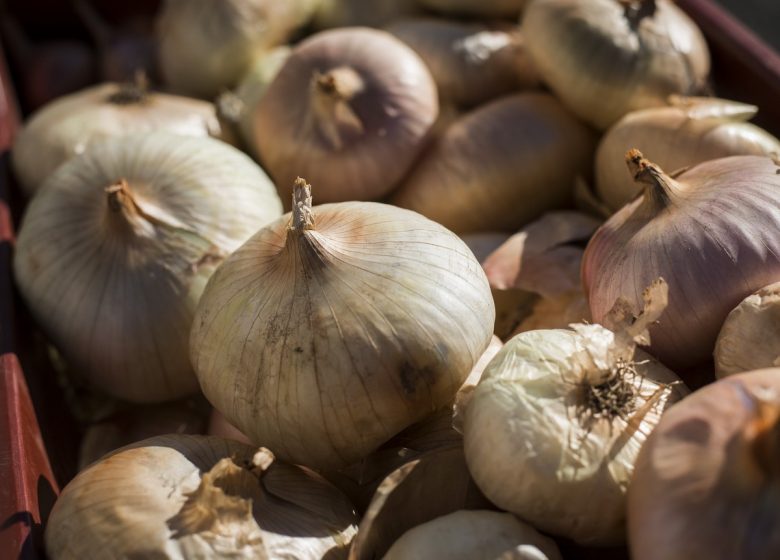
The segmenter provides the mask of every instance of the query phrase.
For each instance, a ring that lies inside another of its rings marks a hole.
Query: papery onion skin
[[[614,212],[640,194],[641,188],[627,180],[623,155],[631,148],[639,149],[644,155],[664,169],[671,172],[709,160],[736,155],[768,155],[780,152],[780,141],[764,130],[745,121],[756,113],[755,107],[717,99],[698,98],[689,100],[679,100],[675,106],[644,109],[627,114],[610,128],[602,139],[596,152],[595,185],[598,196]]]
[[[518,17],[529,0],[420,0],[420,4],[427,8],[451,15],[462,15],[488,17]]]
[[[296,558],[318,560],[327,556],[342,557],[356,531],[356,518],[351,504],[337,489],[310,471],[275,461],[266,463],[260,473],[241,472],[250,468],[257,449],[240,443],[215,437],[170,435],[148,439],[119,450],[83,471],[64,488],[49,517],[45,535],[47,554],[53,560],[64,560],[102,557],[121,558],[164,558],[174,560],[217,558]],[[184,513],[185,505],[205,486],[207,474],[213,474],[225,459],[233,461],[232,471],[213,479],[208,489],[217,499],[212,503],[204,503],[201,509]],[[264,462],[274,457],[264,450]]]
[[[780,282],[763,288],[743,300],[735,309],[730,312],[719,333],[714,352],[715,375],[719,378],[743,372],[780,365]]]
[[[548,210],[565,206],[571,202],[575,176],[586,175],[591,165],[595,143],[591,131],[573,117],[551,95],[539,93],[522,93],[499,99],[475,109],[452,124],[425,154],[390,200],[393,204],[419,212],[457,233],[504,230],[513,232]]]
[[[639,560],[686,560],[691,558],[768,560],[780,556],[780,512],[777,507],[780,498],[778,474],[778,430],[777,413],[780,406],[780,368],[770,368],[731,376],[698,390],[667,413],[642,448],[629,492],[629,540],[632,558]]]
[[[676,375],[641,352],[637,352],[635,366],[640,375],[623,377],[636,390],[636,403],[622,416],[595,419],[590,423],[579,408],[585,404],[585,387],[603,372],[587,363],[587,351],[603,362],[616,345],[614,334],[597,325],[584,327],[587,335],[570,330],[539,330],[521,334],[508,341],[486,369],[466,408],[464,428],[464,447],[470,472],[479,487],[492,502],[545,532],[566,537],[585,545],[608,545],[620,543],[625,536],[625,495],[639,449],[665,409],[686,392]],[[594,512],[594,496],[598,501],[598,513]]]
[[[703,364],[710,359],[718,333],[729,312],[752,292],[780,279],[780,176],[777,165],[770,158],[755,156],[732,156],[699,164],[673,179],[645,160],[643,175],[650,183],[642,196],[613,215],[590,240],[583,259],[583,280],[594,321],[601,322],[619,295],[636,304],[640,302],[642,289],[660,275],[669,284],[669,305],[656,324],[650,327],[651,352],[667,365],[679,370]],[[651,176],[667,186],[665,191]]]
[[[707,45],[697,25],[669,0],[637,0],[629,3],[616,0],[534,0],[525,12],[522,25],[527,47],[543,79],[568,108],[584,120],[603,130],[628,112],[648,107],[663,106],[670,94],[694,95],[702,89],[709,73],[710,61]],[[632,9],[637,9],[636,16],[625,16]]]
[[[188,357],[188,337],[194,310],[208,277],[223,259],[260,227],[281,215],[281,205],[272,182],[248,156],[217,140],[177,136],[160,132],[114,138],[90,147],[84,154],[65,163],[50,178],[29,205],[19,231],[13,265],[17,285],[40,326],[71,365],[97,387],[115,397],[133,402],[162,402],[196,392],[198,384]]]
[[[252,441],[273,447],[280,458],[320,469],[335,469],[361,459],[401,430],[448,404],[491,339],[495,311],[484,272],[466,246],[446,229],[414,213],[385,204],[352,202],[317,206],[312,214],[296,212],[293,228],[288,214],[257,233],[225,262],[211,279],[199,305],[191,336],[191,358],[206,398]],[[313,226],[297,226],[307,216],[313,220]]]
[[[438,114],[437,89],[426,66],[415,52],[387,32],[365,28],[344,28],[317,33],[297,46],[252,114],[255,140],[264,166],[275,180],[284,201],[290,200],[292,182],[300,175],[317,185],[317,204],[350,200],[378,200],[394,188],[423,148]]]
[[[524,43],[518,26],[458,22],[431,18],[417,18],[398,21],[385,28],[416,51],[430,69],[438,88],[440,101],[448,101],[460,106],[475,106],[505,94],[534,87],[539,83],[538,75],[524,47]]]
[[[82,153],[92,144],[102,142],[111,137],[158,130],[194,137],[220,136],[221,132],[213,104],[205,101],[155,92],[146,93],[116,83],[105,83],[62,97],[43,107],[31,116],[16,138],[12,152],[12,162],[16,177],[25,194],[31,196],[57,167],[70,158]],[[121,100],[133,95],[134,90],[138,96],[137,100]]]
[[[403,534],[386,553],[382,560],[402,560],[422,558],[446,558],[450,560],[496,560],[509,551],[515,553],[510,557],[519,560],[558,560],[562,559],[557,546],[553,540],[540,534],[531,526],[506,513],[483,510],[460,510],[417,526]]]

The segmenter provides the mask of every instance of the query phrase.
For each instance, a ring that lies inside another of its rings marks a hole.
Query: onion
[[[319,8],[314,17],[313,24],[316,29],[355,26],[361,26],[380,27],[398,18],[417,14],[422,11],[416,0],[372,0],[368,2],[364,0],[321,0]]]
[[[213,104],[203,101],[160,93],[148,92],[143,83],[125,85],[106,83],[57,99],[33,114],[16,138],[12,153],[12,161],[16,177],[27,196],[34,194],[43,182],[66,160],[85,151],[90,145],[101,143],[111,137],[161,130],[187,136],[219,136],[221,132]]]
[[[239,430],[229,423],[221,413],[217,409],[213,409],[209,421],[207,434],[240,442],[240,443],[251,444],[248,438]]]
[[[528,50],[542,77],[564,104],[580,117],[600,129],[605,129],[625,114],[640,109],[664,105],[669,94],[698,94],[706,82],[710,66],[709,53],[704,38],[694,22],[669,0],[534,0],[525,12],[522,27]]]
[[[532,527],[509,514],[483,510],[469,511],[461,510],[435,519],[407,531],[389,550],[383,560],[404,560],[416,558],[446,558],[450,560],[494,560],[510,553],[510,558],[521,560],[556,560],[562,557],[554,541],[540,534]]]
[[[548,210],[567,205],[571,201],[575,176],[586,173],[592,163],[594,141],[591,132],[574,118],[550,95],[538,93],[523,93],[496,100],[473,111],[451,125],[411,173],[391,199],[394,204],[416,211],[440,223],[456,233],[503,230],[515,231]]]
[[[670,107],[647,109],[630,113],[624,117],[609,130],[601,141],[596,154],[596,189],[599,196],[612,210],[616,210],[634,198],[641,190],[637,185],[625,180],[627,174],[621,157],[629,149],[636,148],[664,169],[676,170],[709,160],[734,155],[767,155],[780,152],[780,141],[764,130],[745,121],[753,117],[757,111],[756,107],[726,100],[707,98],[672,98]]]
[[[488,17],[518,17],[526,4],[528,0],[419,0],[421,5],[433,10],[448,14]]]
[[[284,201],[289,199],[289,187],[300,173],[318,184],[318,201],[375,200],[387,194],[403,176],[421,150],[438,113],[436,88],[428,70],[414,51],[387,33],[365,28],[348,28],[318,33],[297,46],[252,114],[256,142],[264,165],[281,188]]]
[[[719,331],[729,312],[743,299],[754,291],[780,279],[780,176],[777,165],[769,158],[754,156],[732,156],[699,164],[673,179],[634,150],[626,157],[632,174],[644,189],[643,196],[615,214],[591,239],[583,260],[583,279],[594,321],[600,322],[619,295],[636,302],[642,287],[660,275],[667,280],[670,288],[669,306],[651,330],[653,354],[670,367],[687,368],[710,360]]]
[[[723,559],[767,559],[780,557],[780,512],[777,508],[780,426],[780,367],[736,375],[702,388],[669,411],[648,439],[640,454],[629,493],[629,539],[632,557],[636,560],[686,560],[692,558]]]
[[[219,438],[199,436],[165,436],[146,440],[121,450],[83,471],[64,488],[50,515],[45,534],[46,550],[52,560],[105,557],[120,558],[169,558],[174,560],[216,558],[289,558],[318,560],[322,558],[343,557],[356,530],[356,517],[350,503],[337,489],[309,470],[276,461],[272,452]]]
[[[115,397],[135,402],[161,402],[196,392],[198,385],[188,357],[188,336],[195,307],[209,276],[222,260],[261,227],[281,214],[281,205],[274,188],[260,168],[238,150],[214,139],[181,137],[161,132],[114,138],[89,147],[84,154],[65,163],[49,179],[27,208],[18,236],[13,267],[19,289],[40,325],[71,365],[97,387]]]
[[[491,339],[495,310],[483,271],[466,246],[450,232],[417,214],[379,203],[346,203],[321,206],[312,213],[310,187],[298,179],[295,190],[295,211],[258,232],[223,264],[209,282],[197,312],[191,336],[191,359],[207,399],[254,442],[263,442],[285,460],[321,469],[339,468],[359,460],[406,427],[450,403],[457,390]]]
[[[780,281],[756,291],[746,298],[734,309],[729,314],[718,336],[714,352],[715,374],[719,378],[738,373],[780,365]]]
[[[533,87],[538,84],[538,76],[524,48],[524,42],[517,26],[458,22],[429,18],[419,18],[399,21],[390,25],[386,29],[417,52],[429,68],[438,88],[440,101],[448,101],[460,106],[474,106],[499,96],[517,90]]]
[[[492,502],[544,531],[590,545],[616,544],[623,540],[625,531],[625,496],[639,449],[665,409],[685,394],[676,375],[635,348],[631,334],[654,320],[663,304],[663,283],[646,292],[647,304],[639,318],[625,317],[628,328],[616,328],[618,335],[598,325],[574,325],[574,330],[540,330],[520,334],[509,341],[489,364],[465,411],[464,446],[467,463],[477,485]],[[598,497],[598,515],[594,514],[594,497]]]
[[[320,0],[165,0],[158,16],[156,33],[159,46],[159,64],[164,80],[175,91],[206,98],[213,98],[223,90],[233,87],[247,71],[254,57],[262,51],[285,42],[297,28],[305,24],[312,16]]]

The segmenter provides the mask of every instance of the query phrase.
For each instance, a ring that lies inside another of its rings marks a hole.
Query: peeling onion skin
[[[730,312],[718,336],[714,352],[715,374],[718,379],[738,373],[780,365],[780,282],[763,288],[744,299],[735,309]]]
[[[780,279],[780,176],[777,165],[770,158],[755,156],[732,156],[699,164],[673,179],[645,159],[643,175],[644,194],[611,217],[596,233],[588,244],[583,260],[582,277],[594,321],[601,322],[619,295],[636,304],[641,302],[642,288],[661,275],[669,284],[669,304],[657,323],[650,327],[650,352],[668,366],[680,370],[703,364],[711,358],[718,333],[731,310],[753,292]]]
[[[259,167],[240,151],[214,139],[181,137],[159,132],[114,138],[90,147],[84,154],[65,163],[49,179],[28,206],[19,231],[13,265],[16,282],[35,319],[75,371],[79,371],[92,384],[112,396],[131,402],[150,403],[175,399],[196,392],[199,385],[189,362],[188,338],[195,307],[209,276],[222,260],[261,227],[281,215],[281,203],[271,182]]]
[[[642,189],[627,179],[623,155],[631,148],[639,149],[646,157],[667,171],[674,171],[713,159],[737,155],[761,155],[780,154],[780,141],[764,130],[746,121],[757,113],[757,107],[725,100],[704,98],[682,98],[673,106],[640,110],[627,114],[607,131],[597,148],[595,170],[597,195],[613,212],[633,200]]]
[[[150,91],[143,99],[136,102],[113,102],[112,98],[123,93],[127,87],[114,83],[105,83],[59,98],[36,111],[28,120],[16,138],[12,152],[12,161],[16,177],[26,195],[32,196],[46,179],[66,160],[84,152],[90,144],[102,142],[111,137],[158,130],[194,137],[220,136],[221,132],[214,105],[205,101]]]
[[[641,451],[629,492],[629,540],[632,558],[639,560],[687,560],[691,558],[705,558],[713,560],[768,560],[780,557],[780,510],[776,507],[780,501],[778,408],[780,404],[780,368],[770,368],[731,376],[698,390],[666,414]]]
[[[250,471],[257,448],[217,437],[167,435],[148,439],[120,449],[79,473],[63,490],[49,517],[45,533],[46,550],[51,560],[79,560],[87,558],[160,558],[175,560],[296,558],[310,560],[346,557],[349,544],[356,531],[357,518],[347,498],[329,483],[309,470],[275,461]],[[274,456],[264,449],[259,456],[265,461]],[[195,506],[184,512],[190,502]]]
[[[323,470],[339,468],[360,460],[400,431],[450,402],[491,339],[495,311],[489,287],[480,265],[462,241],[442,227],[414,213],[385,204],[352,202],[315,206],[313,227],[291,228],[289,214],[258,232],[226,261],[210,281],[199,306],[191,337],[191,359],[207,399],[253,442],[262,442],[285,460]],[[295,193],[307,186],[298,180]]]
[[[543,79],[563,102],[577,115],[597,128],[604,130],[628,112],[648,107],[663,106],[670,94],[694,95],[700,92],[708,77],[710,66],[709,52],[704,38],[695,23],[669,0],[637,0],[623,3],[618,0],[534,0],[525,11],[522,26],[528,49]],[[626,14],[630,3],[641,11],[646,9],[651,15],[640,18],[635,32]]]
[[[506,17],[517,18],[521,13],[528,0],[420,0],[420,4],[427,8],[449,15],[465,15],[475,17]]]
[[[587,175],[592,165],[595,142],[592,132],[575,118],[551,95],[539,93],[522,93],[501,98],[475,109],[452,124],[425,154],[390,200],[392,204],[418,212],[459,234],[483,231],[516,231],[521,227],[549,210],[566,206],[572,201],[575,176]]]
[[[283,202],[289,201],[292,193],[290,187],[299,174],[317,186],[317,204],[352,200],[378,200],[390,192],[405,174],[425,145],[438,114],[438,98],[435,84],[425,64],[413,50],[388,33],[373,29],[356,27],[321,32],[298,44],[252,113],[255,139],[263,164],[279,186]]]

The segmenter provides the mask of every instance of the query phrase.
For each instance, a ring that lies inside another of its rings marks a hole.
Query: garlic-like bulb
[[[674,171],[712,159],[736,155],[761,155],[780,154],[780,141],[769,133],[747,121],[757,113],[757,107],[722,99],[673,97],[669,107],[651,108],[629,113],[608,130],[600,142],[596,155],[596,192],[612,211],[616,210],[636,197],[641,190],[639,186],[628,181],[622,156],[631,148],[639,149],[647,157],[666,170]]]
[[[147,91],[142,84],[122,84],[105,83],[57,99],[34,113],[16,138],[12,152],[12,162],[17,180],[26,194],[30,197],[58,166],[70,158],[84,152],[90,145],[102,142],[111,137],[160,130],[194,137],[220,136],[221,132],[213,104],[205,101]]]
[[[591,239],[583,259],[583,280],[594,321],[600,322],[620,295],[636,302],[642,287],[660,275],[669,283],[669,306],[650,330],[652,341],[651,352],[667,365],[681,369],[704,363],[711,358],[717,336],[729,312],[751,293],[780,279],[780,176],[777,165],[770,158],[755,156],[733,156],[702,163],[672,178],[636,151],[631,151],[626,157],[634,180],[644,187],[643,195],[611,217]]]
[[[536,86],[538,82],[538,76],[524,46],[524,41],[517,25],[469,23],[430,18],[416,18],[396,22],[385,28],[417,52],[429,68],[436,83],[441,101],[448,101],[460,106],[475,106],[507,93]]]
[[[207,399],[254,442],[262,442],[285,460],[321,469],[339,468],[359,460],[406,427],[450,403],[457,390],[490,341],[495,311],[484,272],[467,247],[451,232],[413,212],[378,203],[339,203],[311,208],[311,188],[299,178],[295,187],[294,211],[258,232],[223,264],[209,282],[197,311],[191,338],[191,359]]]
[[[291,186],[298,175],[305,176],[317,185],[318,203],[354,200],[376,200],[387,194],[405,174],[422,148],[438,113],[437,91],[430,73],[416,52],[388,33],[366,28],[346,28],[317,33],[296,47],[252,114],[255,138],[263,164],[282,190],[283,200],[289,200]]]
[[[562,556],[553,540],[542,535],[531,526],[508,513],[483,510],[460,510],[417,526],[403,534],[384,556],[382,560],[402,560],[432,558],[446,558],[450,560],[497,560],[507,553],[511,554],[510,558],[517,560],[561,560]]]
[[[157,402],[177,398],[196,391],[198,384],[188,358],[188,337],[195,307],[209,276],[222,260],[261,227],[281,215],[281,204],[272,183],[258,166],[237,149],[214,139],[181,137],[161,132],[112,138],[89,148],[84,154],[65,163],[48,180],[30,204],[23,219],[16,244],[14,270],[18,286],[40,325],[73,367],[97,387],[117,398],[137,402]]]
[[[631,557],[636,560],[686,560],[694,558],[717,560],[752,559],[768,560],[780,557],[780,512],[778,508],[780,479],[780,367],[735,375],[709,385],[695,392],[668,412],[643,446],[629,492],[628,526]]]
[[[550,95],[539,93],[523,93],[499,99],[475,109],[451,125],[424,156],[391,199],[394,204],[416,211],[440,223],[456,233],[503,230],[515,231],[544,212],[570,203],[576,175],[586,175],[591,166],[595,143],[592,133]]]
[[[709,53],[705,40],[697,26],[671,0],[534,0],[524,13],[522,26],[527,48],[542,78],[565,104],[582,119],[601,129],[605,129],[627,113],[644,108],[664,105],[670,94],[693,95],[699,93],[707,79],[710,67]]]
[[[436,11],[452,15],[460,15],[486,17],[506,17],[517,18],[521,13],[528,0],[419,0],[421,5]]]
[[[50,515],[45,534],[46,550],[51,560],[71,560],[100,557],[123,558],[164,558],[174,560],[217,558],[234,559],[288,558],[319,560],[323,558],[344,557],[356,530],[357,519],[351,504],[335,487],[309,470],[277,461],[270,451],[215,437],[171,435],[148,439],[118,451],[81,472],[63,490]]]
[[[738,373],[780,365],[780,281],[756,291],[746,298],[734,309],[730,312],[719,333],[714,350],[715,375],[719,378]]]
[[[320,0],[319,7],[313,19],[313,25],[315,29],[359,26],[380,27],[399,18],[419,14],[422,10],[417,0],[372,0],[368,2],[364,0]]]
[[[157,19],[156,32],[159,48],[158,56],[161,74],[168,85],[175,91],[206,98],[214,98],[222,91],[233,87],[247,71],[256,55],[269,48],[284,43],[296,29],[306,24],[317,8],[319,0],[165,0]]]
[[[604,545],[622,542],[625,532],[626,494],[639,450],[667,407],[683,396],[684,390],[675,374],[634,347],[633,342],[600,326],[580,324],[572,330],[540,330],[523,333],[509,340],[487,367],[465,410],[464,445],[467,463],[477,485],[492,502],[546,532],[589,545]],[[594,497],[598,497],[598,512],[594,511]]]

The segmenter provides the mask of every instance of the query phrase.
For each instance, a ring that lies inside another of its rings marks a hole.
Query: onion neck
[[[290,230],[299,234],[306,230],[310,230],[314,229],[314,217],[312,207],[311,185],[306,182],[303,178],[298,177],[295,182],[293,187],[292,204],[292,223]]]
[[[656,0],[618,0],[624,9],[624,16],[629,23],[632,29],[637,29],[643,19],[654,16],[657,9]]]
[[[118,89],[108,97],[107,102],[117,105],[129,105],[145,103],[149,98],[150,94],[149,89],[149,83],[146,75],[143,70],[138,70],[135,75],[134,81],[126,83],[120,84]]]
[[[646,159],[639,150],[633,149],[626,154],[626,162],[635,182],[644,187],[642,208],[651,216],[657,215],[669,207],[676,205],[682,188],[679,183],[666,174],[660,167]]]
[[[361,76],[354,69],[347,67],[339,67],[322,74],[316,73],[312,80],[312,114],[316,128],[333,150],[340,150],[351,141],[361,136],[364,132],[364,126],[360,118],[355,112],[350,102],[366,88]]]

